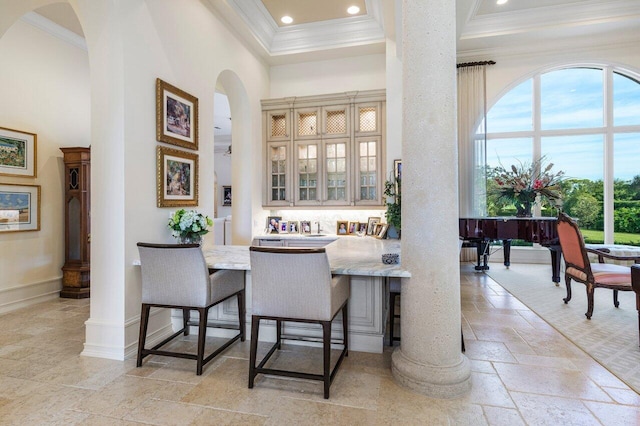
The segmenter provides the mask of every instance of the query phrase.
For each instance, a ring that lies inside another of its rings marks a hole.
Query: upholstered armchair
[[[632,265],[631,268],[632,283],[632,287],[636,295],[636,308],[638,312],[639,340],[640,338],[640,265]]]
[[[571,299],[571,280],[577,281],[586,285],[588,308],[585,314],[587,319],[591,319],[594,307],[594,290],[599,287],[613,290],[613,300],[615,308],[619,306],[618,297],[618,291],[632,291],[630,267],[609,263],[591,263],[588,257],[589,252],[597,255],[601,262],[605,259],[624,260],[629,260],[634,258],[615,256],[605,252],[586,248],[582,235],[576,222],[564,213],[560,213],[557,224],[557,228],[562,252],[565,262],[565,277],[567,296],[563,299],[566,305]]]
[[[197,361],[196,374],[201,375],[205,364],[223,351],[238,339],[245,341],[245,284],[244,271],[220,270],[210,274],[200,246],[196,244],[179,245],[175,244],[166,245],[162,244],[138,243],[141,264],[142,280],[142,302],[137,362],[137,368],[142,365],[143,358],[149,355],[157,355],[193,359]],[[220,347],[205,358],[205,343],[209,308],[235,296],[238,298],[239,333],[229,339]],[[183,328],[149,349],[145,348],[150,307],[181,309],[183,313]],[[181,334],[189,335],[190,310],[199,312],[197,348],[197,354],[185,353],[159,349]]]
[[[348,301],[350,290],[349,276],[332,276],[327,256],[324,248],[293,248],[259,247],[251,246],[250,251],[252,290],[252,314],[249,377],[248,388],[253,388],[256,377],[259,373],[323,381],[324,387],[324,398],[329,399],[329,388],[344,357],[348,355]],[[264,367],[276,350],[281,349],[281,341],[286,338],[282,333],[283,322],[319,323],[322,328],[323,374],[316,374]],[[260,363],[256,366],[259,329],[261,320],[273,320],[276,324],[276,341]],[[341,310],[342,316],[343,348],[333,370],[330,369],[331,361],[331,323]]]

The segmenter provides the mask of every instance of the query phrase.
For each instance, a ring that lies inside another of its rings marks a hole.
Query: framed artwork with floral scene
[[[184,91],[158,78],[156,81],[156,136],[158,141],[183,147],[194,150],[198,150],[198,99]]]
[[[9,176],[30,177],[35,178],[37,174],[37,134],[0,127],[0,175]]]
[[[198,206],[198,155],[194,153],[158,146],[157,149],[157,207]]]

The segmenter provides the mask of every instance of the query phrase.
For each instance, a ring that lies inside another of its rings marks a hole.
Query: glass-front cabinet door
[[[319,157],[320,151],[319,149],[320,145],[320,141],[298,141],[295,145],[296,156],[295,163],[295,178],[296,204],[303,205],[315,205],[320,204],[322,194],[319,188],[319,178],[321,175],[321,165]]]
[[[356,175],[358,180],[356,184],[356,205],[381,205],[381,137],[376,136],[374,137],[362,137],[356,138],[356,147],[355,145],[356,156],[355,160],[356,166]]]
[[[289,110],[278,110],[276,111],[269,111],[266,115],[267,137],[267,141],[285,141],[290,139],[290,114]]]
[[[342,138],[349,137],[350,133],[350,116],[349,112],[350,108],[349,105],[337,105],[333,106],[326,106],[322,108],[322,134],[323,138],[332,138],[337,137]]]
[[[371,103],[364,103],[356,104],[355,113],[355,122],[356,126],[355,130],[356,136],[364,135],[379,134],[382,132],[381,125],[381,118],[382,114],[380,102],[373,102]]]
[[[269,205],[289,205],[289,200],[288,180],[289,172],[289,156],[287,143],[272,143],[267,143],[267,155],[269,159],[268,166],[267,187]]]
[[[350,181],[349,176],[350,170],[348,153],[349,139],[329,139],[324,141],[323,140],[325,164],[325,176],[324,181],[325,187],[324,204],[329,205],[348,205],[350,202]]]
[[[295,125],[294,123],[295,131],[294,137],[296,140],[303,139],[317,139],[319,136],[319,125],[320,119],[319,108],[316,107],[312,108],[306,108],[296,109],[294,113],[295,119]]]

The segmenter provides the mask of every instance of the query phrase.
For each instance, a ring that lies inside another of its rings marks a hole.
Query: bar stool
[[[344,357],[348,355],[348,300],[350,289],[349,276],[332,276],[327,256],[324,248],[294,248],[260,247],[251,246],[250,251],[252,286],[252,315],[249,378],[248,387],[253,389],[255,377],[260,373],[265,374],[322,381],[324,385],[324,398],[329,399],[329,388]],[[282,333],[282,326],[285,321],[321,324],[322,328],[323,362],[323,374],[314,374],[264,367],[276,350],[281,349]],[[276,343],[268,352],[260,363],[256,365],[260,320],[272,320],[276,322]],[[331,359],[331,322],[342,310],[343,334],[343,348],[334,368],[330,371]]]

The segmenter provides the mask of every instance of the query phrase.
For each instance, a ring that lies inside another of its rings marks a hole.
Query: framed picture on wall
[[[394,176],[397,180],[401,180],[402,168],[402,160],[397,159],[395,160],[394,161]]]
[[[157,149],[157,207],[198,206],[198,155],[194,153],[158,146]]]
[[[224,206],[228,206],[228,207],[232,206],[232,195],[231,186],[223,186],[223,200],[222,205]]]
[[[195,150],[198,150],[198,99],[184,91],[157,78],[156,83],[156,126],[157,140],[163,142]]]
[[[0,175],[9,176],[32,177],[36,177],[37,173],[37,134],[0,127]]]
[[[0,233],[9,232],[40,231],[40,185],[0,184]]]

